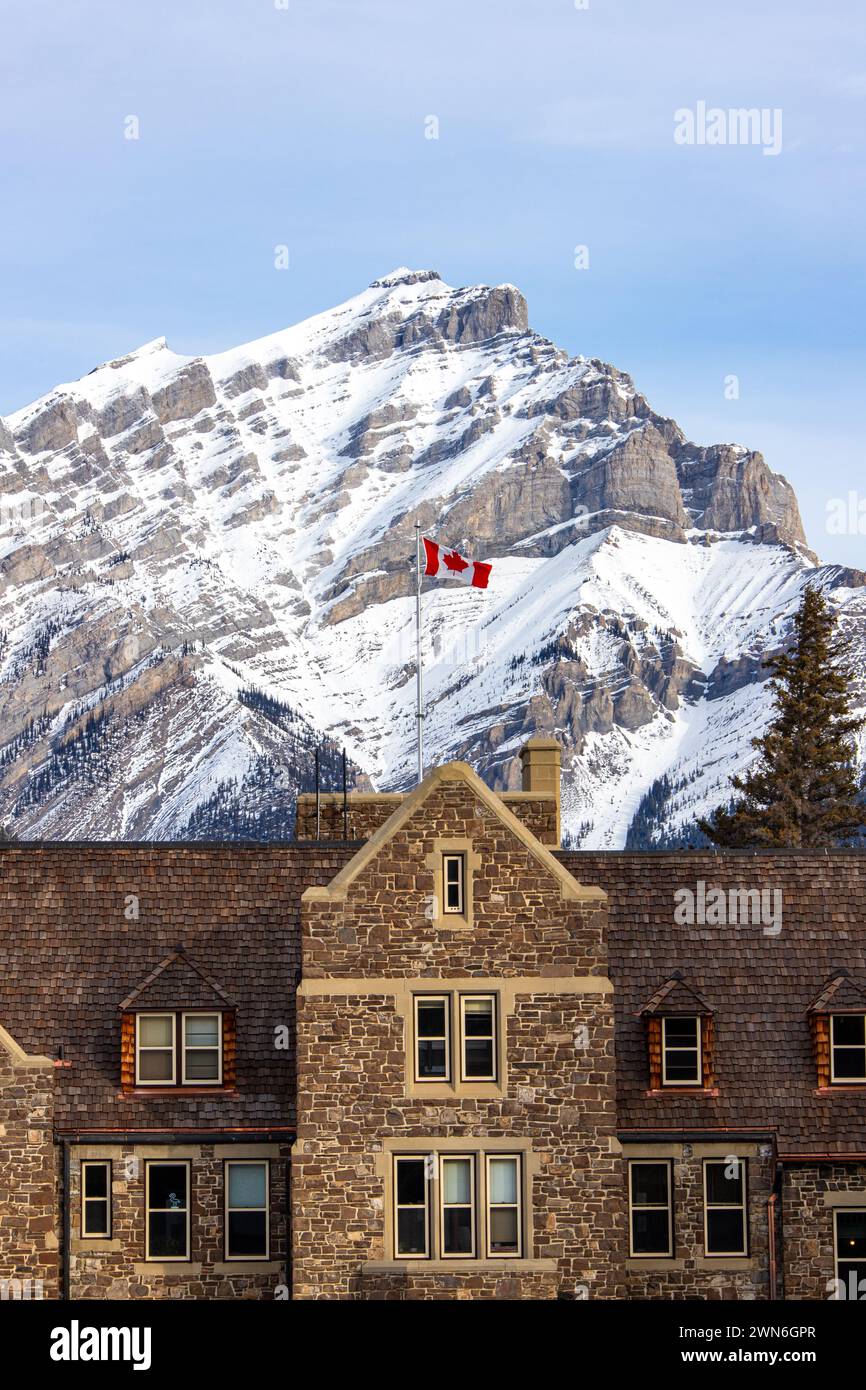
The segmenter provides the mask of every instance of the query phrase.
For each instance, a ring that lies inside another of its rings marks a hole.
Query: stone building
[[[412,793],[300,799],[296,843],[281,845],[12,844],[0,846],[0,1294],[52,1298],[665,1298],[789,1299],[866,1296],[866,854],[575,853],[559,849],[559,747],[534,739],[522,750],[523,791],[495,795],[461,762],[434,769]]]

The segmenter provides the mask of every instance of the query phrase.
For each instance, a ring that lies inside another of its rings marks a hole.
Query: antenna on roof
[[[316,808],[316,839],[320,839],[320,822],[321,818],[320,811],[320,754],[319,745],[317,741],[315,752],[315,786]]]
[[[347,764],[345,747],[342,748],[342,780],[343,802],[343,836],[344,840],[348,840],[348,814],[347,791]]]

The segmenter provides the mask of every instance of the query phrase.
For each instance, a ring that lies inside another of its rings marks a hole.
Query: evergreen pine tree
[[[745,777],[732,777],[732,787],[741,794],[729,810],[719,809],[710,820],[698,820],[699,827],[717,846],[735,848],[811,848],[844,846],[866,838],[866,804],[858,788],[854,738],[865,722],[850,712],[852,676],[836,632],[837,616],[820,589],[808,587],[795,619],[793,648],[769,660],[775,712],[767,733],[752,742],[760,757]]]

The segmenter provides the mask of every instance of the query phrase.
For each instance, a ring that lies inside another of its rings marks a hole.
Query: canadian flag
[[[487,588],[492,567],[492,563],[468,559],[452,548],[448,548],[423,535],[422,539],[425,551],[425,562],[424,575],[430,577],[455,578],[467,585],[483,589]]]

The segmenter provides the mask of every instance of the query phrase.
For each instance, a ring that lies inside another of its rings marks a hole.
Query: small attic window
[[[465,915],[465,855],[461,853],[444,853],[443,858],[443,906],[445,914]]]

